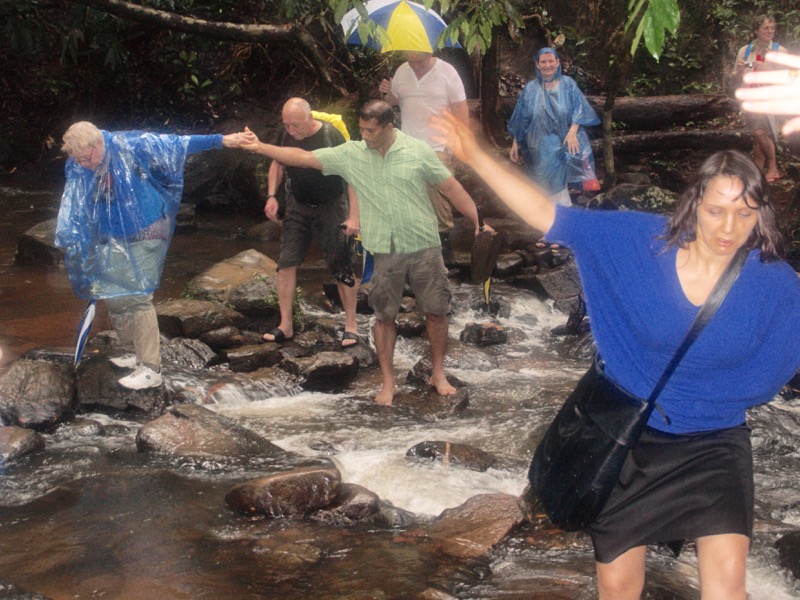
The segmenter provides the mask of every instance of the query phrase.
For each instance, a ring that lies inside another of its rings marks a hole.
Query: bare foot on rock
[[[449,383],[445,375],[435,377],[433,376],[430,377],[429,382],[436,390],[439,395],[446,396],[452,395],[456,393],[457,389]]]

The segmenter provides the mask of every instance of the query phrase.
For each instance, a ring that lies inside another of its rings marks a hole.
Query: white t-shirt
[[[446,146],[442,143],[435,143],[431,138],[433,131],[428,125],[431,116],[440,114],[442,110],[448,108],[452,105],[466,100],[465,88],[455,68],[443,60],[436,58],[433,67],[419,80],[407,62],[403,63],[397,70],[391,82],[391,92],[399,100],[402,122],[401,130],[412,137],[426,141],[435,151],[443,151]]]

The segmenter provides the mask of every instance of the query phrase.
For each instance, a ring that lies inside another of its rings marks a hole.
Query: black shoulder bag
[[[559,411],[536,450],[528,474],[533,489],[540,499],[549,518],[557,527],[569,531],[584,529],[598,517],[613,489],[628,453],[637,443],[656,405],[656,399],[687,351],[721,304],[739,274],[748,252],[740,248],[696,316],[687,334],[647,400],[631,395],[606,377],[602,370],[602,362],[598,359],[583,377]]]

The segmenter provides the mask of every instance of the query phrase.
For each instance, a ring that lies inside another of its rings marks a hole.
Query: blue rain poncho
[[[188,154],[206,149],[222,147],[222,135],[200,136],[164,135],[134,131],[124,132],[102,132],[105,150],[102,164],[95,170],[83,167],[73,157],[67,160],[65,168],[66,181],[57,222],[55,244],[65,250],[65,263],[72,287],[77,296],[84,299],[99,299],[130,295],[152,293],[158,286],[166,252],[175,227],[175,218],[182,198],[184,165]]]
[[[528,83],[520,96],[508,125],[508,131],[516,140],[523,158],[527,174],[550,194],[555,194],[565,189],[568,183],[581,184],[596,179],[593,156],[589,138],[583,127],[598,125],[600,120],[573,79],[563,75],[559,64],[553,79],[559,81],[554,89],[547,90],[540,69],[536,66],[536,78]],[[577,134],[580,149],[576,155],[570,155],[563,141],[573,123],[580,125]],[[543,52],[556,53],[547,47],[537,54],[536,63]]]

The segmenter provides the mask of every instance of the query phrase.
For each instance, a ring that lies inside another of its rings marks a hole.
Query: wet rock
[[[165,414],[141,427],[136,436],[136,445],[139,452],[151,452],[174,457],[182,457],[195,459],[232,460],[246,462],[255,457],[283,457],[288,455],[285,451],[251,430],[240,425],[235,421],[200,406],[189,404],[179,404],[171,407]]]
[[[17,360],[0,377],[0,423],[15,425],[37,429],[50,429],[65,418],[72,416],[75,403],[75,378],[71,368],[62,364],[41,361]]]
[[[77,400],[79,407],[85,410],[98,410],[106,412],[132,412],[154,417],[162,414],[168,402],[164,386],[135,391],[124,388],[118,384],[118,379],[131,370],[116,369],[109,363],[107,354],[95,354],[82,360],[76,374],[77,386]]]
[[[192,298],[203,300],[210,300],[226,304],[232,299],[253,309],[263,310],[272,306],[277,310],[276,303],[268,305],[269,297],[275,293],[274,283],[277,265],[272,259],[252,248],[214,265],[191,280],[186,289],[186,295]],[[260,294],[257,298],[249,295]]]
[[[639,172],[623,172],[618,174],[618,182],[621,183],[632,184],[638,186],[651,186],[653,182],[651,178],[648,174]]]
[[[308,390],[332,392],[343,389],[352,382],[359,370],[359,363],[358,358],[347,352],[333,351],[324,351],[309,357],[287,358],[281,363],[281,367],[296,377],[302,388]]]
[[[64,264],[64,250],[56,247],[54,242],[57,218],[53,218],[35,225],[19,236],[15,258],[15,264],[25,266],[47,265],[58,266]]]
[[[360,339],[359,343],[341,350],[343,352],[356,358],[358,362],[359,369],[362,370],[373,368],[378,366],[377,355],[374,349],[368,344],[364,338]]]
[[[275,286],[274,279],[266,276],[259,274],[232,287],[225,303],[229,307],[244,315],[256,317],[269,320],[279,314],[279,308],[277,302],[277,292]]]
[[[245,482],[233,488],[226,494],[225,501],[233,509],[244,514],[260,514],[275,518],[282,517],[305,516],[330,505],[337,496],[341,482],[341,475],[334,466],[307,466]]]
[[[581,291],[581,287],[577,270],[574,260],[570,260],[558,269],[554,269],[541,272],[537,275],[537,279],[547,297],[553,300],[558,308],[563,311],[569,313],[573,308]]]
[[[524,259],[523,255],[517,252],[503,253],[498,257],[496,266],[493,272],[493,277],[505,278],[512,277],[520,272],[524,266]]]
[[[500,542],[524,521],[524,515],[515,496],[504,494],[482,494],[472,497],[459,507],[446,510],[426,528],[425,534],[432,539],[440,550],[452,556],[463,558],[477,557],[486,553],[494,546]]]
[[[176,222],[175,233],[177,234],[188,233],[197,230],[196,211],[195,206],[187,203],[182,203],[176,215]]]
[[[0,578],[0,597],[4,600],[50,600],[48,597],[36,592],[29,592],[15,585]]]
[[[472,344],[482,347],[507,343],[508,339],[508,333],[502,325],[492,322],[487,323],[468,323],[460,335],[460,340],[465,343]]]
[[[380,511],[380,498],[374,493],[367,489],[355,484],[344,483],[340,486],[336,496],[328,507],[313,514],[311,518],[315,520],[339,526],[349,526],[370,516]]]
[[[790,571],[796,579],[800,579],[800,531],[795,531],[783,536],[775,542],[775,547],[778,551],[779,555],[779,562],[780,566]]]
[[[237,312],[224,306],[220,303],[204,300],[182,299],[160,303],[155,306],[158,316],[159,326],[162,334],[168,337],[183,337],[196,338],[206,332],[227,326],[236,326],[244,322],[243,316]]]
[[[75,347],[48,347],[50,346],[32,349],[24,353],[20,358],[25,360],[53,362],[67,366],[71,368],[73,366]],[[85,351],[90,348],[88,342]]]
[[[281,237],[282,228],[280,224],[270,220],[267,220],[251,227],[250,227],[245,234],[245,239],[251,241],[265,242],[272,241],[279,241]]]
[[[220,363],[219,356],[207,345],[200,340],[188,338],[172,338],[164,341],[161,345],[161,355],[163,360],[178,366],[199,370]]]
[[[199,339],[215,350],[219,350],[241,346],[259,344],[263,343],[262,334],[256,331],[240,330],[232,326],[228,326],[202,334]]]
[[[675,193],[653,185],[639,185],[632,183],[621,183],[610,190],[594,197],[588,206],[605,209],[614,209],[635,210],[665,214],[671,213],[679,197]]]
[[[260,368],[271,367],[279,364],[285,358],[278,344],[269,343],[267,344],[261,344],[242,346],[223,351],[223,356],[228,362],[231,370],[237,372],[249,372],[254,371]]]
[[[443,462],[447,465],[461,466],[476,471],[485,471],[496,462],[496,458],[491,454],[469,445],[442,441],[427,441],[418,444],[409,449],[405,455],[410,458],[424,459]]]
[[[465,411],[469,404],[469,395],[466,389],[458,389],[455,394],[447,396],[440,396],[431,385],[424,388],[412,391],[413,392],[397,391],[393,401],[394,406],[410,409],[418,417],[426,421],[435,421],[459,415]],[[448,380],[454,385],[453,381],[448,375]]]
[[[426,322],[424,317],[418,313],[415,312],[399,313],[396,320],[397,335],[407,338],[419,337],[426,333]]]
[[[11,463],[28,454],[44,449],[45,445],[45,440],[40,434],[32,430],[19,427],[9,426],[0,426],[0,465]]]
[[[382,501],[378,512],[364,520],[363,525],[383,529],[405,529],[409,527],[418,525],[422,522],[426,520],[411,512],[394,506],[388,501]]]
[[[190,155],[187,160],[184,193],[184,203],[192,204],[202,209],[225,211],[242,210],[248,212],[261,212],[264,205],[260,195],[254,167],[258,159],[247,153],[223,151],[210,151]]]

